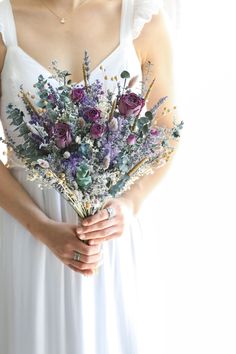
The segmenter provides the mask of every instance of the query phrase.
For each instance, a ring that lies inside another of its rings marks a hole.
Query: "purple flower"
[[[136,142],[136,136],[132,134],[130,134],[127,139],[127,143],[130,145],[134,145]]]
[[[98,123],[94,123],[91,127],[90,132],[91,136],[95,139],[96,139],[100,138],[103,134],[105,130],[105,126]]]
[[[53,128],[53,134],[57,147],[62,149],[68,146],[72,142],[72,138],[70,126],[68,124],[58,122],[60,123],[56,123]]]
[[[90,122],[95,122],[100,119],[101,111],[96,109],[97,108],[91,108],[87,110],[86,110],[84,114],[84,118],[87,120],[92,121]]]
[[[31,124],[35,124],[36,125],[41,123],[40,120],[40,118],[37,114],[33,113],[31,114],[31,118],[29,122]]]
[[[57,99],[55,95],[56,94],[51,94],[53,93],[49,94],[47,100],[48,98],[48,100],[51,104],[56,105],[57,101]]]
[[[85,95],[84,90],[83,88],[76,87],[72,89],[71,96],[72,100],[77,103],[80,103],[83,99]]]
[[[134,93],[129,93],[121,96],[118,104],[119,110],[121,114],[122,115],[126,117],[132,115],[137,116],[143,107],[145,103],[145,102],[144,98],[141,97]]]
[[[76,172],[79,165],[81,161],[81,159],[78,155],[74,153],[74,155],[72,152],[71,156],[63,161],[63,165],[66,171],[74,177],[76,176]]]
[[[150,132],[152,134],[150,135],[157,136],[159,135],[159,132],[156,128],[152,128]]]

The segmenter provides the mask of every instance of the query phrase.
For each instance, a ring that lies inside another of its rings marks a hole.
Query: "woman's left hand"
[[[125,198],[117,198],[115,199],[110,199],[102,210],[98,211],[95,215],[85,218],[82,222],[80,226],[78,226],[76,231],[79,239],[87,241],[89,245],[95,245],[105,241],[113,239],[122,236],[126,226],[128,225],[129,221],[133,214],[132,202]],[[114,216],[108,219],[108,211],[105,209],[108,207],[114,209]]]

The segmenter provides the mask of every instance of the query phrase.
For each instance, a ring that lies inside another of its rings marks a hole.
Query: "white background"
[[[236,250],[235,203],[236,199],[235,186],[236,177],[235,168],[236,114],[236,61],[235,38],[236,28],[234,28],[236,9],[233,1],[181,0],[179,29],[176,35],[177,102],[181,117],[185,122],[181,145],[172,163],[171,169],[149,199],[145,202],[141,217],[146,229],[146,238],[149,245],[150,267],[147,277],[153,284],[153,291],[147,295],[155,301],[146,301],[153,304],[151,310],[156,316],[151,317],[146,336],[150,339],[150,330],[157,343],[158,350],[153,351],[151,344],[146,353],[157,354],[236,354]]]
[[[145,203],[141,215],[147,241],[150,265],[146,275],[147,282],[153,283],[152,290],[147,293],[147,313],[152,312],[153,316],[147,315],[147,333],[142,334],[148,339],[152,339],[143,354],[236,354],[236,281],[235,238],[236,234],[235,219],[235,202],[236,198],[235,187],[236,176],[235,171],[236,109],[236,73],[235,28],[233,28],[236,14],[234,1],[182,0],[178,9],[180,17],[179,26],[175,41],[176,49],[177,103],[181,118],[186,122],[180,147],[169,172],[152,195]],[[157,350],[152,347],[153,339],[156,340]],[[172,6],[172,0],[168,0],[168,6]]]

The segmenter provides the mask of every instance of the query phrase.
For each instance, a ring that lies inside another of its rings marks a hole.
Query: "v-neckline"
[[[120,19],[119,40],[119,44],[99,63],[90,71],[90,75],[92,75],[102,66],[106,66],[109,61],[113,56],[114,55],[121,49],[125,42],[123,38],[122,39],[123,28],[125,20],[125,15],[127,3],[128,0],[121,0],[121,12]],[[10,9],[12,15],[13,23],[15,28],[16,38],[16,42],[15,47],[19,50],[27,57],[37,65],[45,72],[48,74],[46,75],[52,76],[52,72],[43,65],[36,59],[28,53],[20,46],[18,44],[18,37],[16,28],[16,24],[13,9],[10,0],[8,0]],[[75,81],[75,83],[79,85],[83,83],[84,79],[79,82]],[[8,50],[9,46],[8,48],[7,46],[7,52]]]

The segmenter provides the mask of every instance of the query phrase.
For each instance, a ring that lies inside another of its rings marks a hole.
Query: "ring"
[[[106,209],[108,213],[108,220],[114,217],[115,215],[115,213],[114,208],[110,207],[107,207]]]
[[[74,258],[72,258],[76,261],[79,261],[81,257],[81,254],[79,252],[75,251],[74,254]]]

